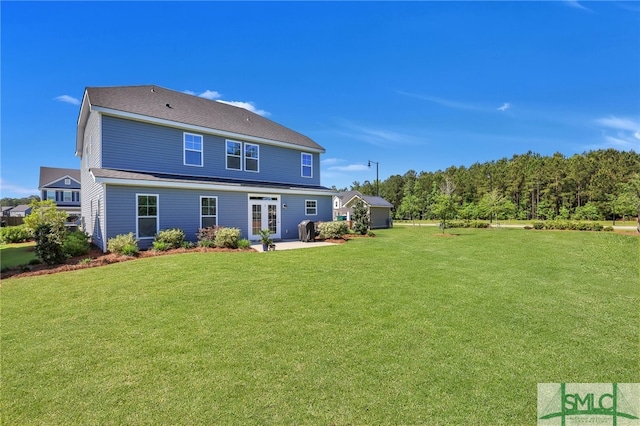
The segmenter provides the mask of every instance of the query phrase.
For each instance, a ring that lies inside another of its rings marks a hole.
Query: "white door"
[[[259,240],[260,236],[259,231],[263,229],[269,229],[271,232],[271,238],[277,239],[280,238],[280,210],[279,197],[272,195],[249,195],[249,240]]]

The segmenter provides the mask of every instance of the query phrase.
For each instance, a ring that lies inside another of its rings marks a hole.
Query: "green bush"
[[[245,249],[251,247],[251,241],[245,238],[238,240],[238,248]]]
[[[603,229],[603,231],[607,232],[611,232],[615,230],[614,229],[612,226],[605,226]]]
[[[152,244],[152,249],[156,251],[166,251],[170,249],[171,248],[170,244],[164,241],[153,241]]]
[[[490,227],[490,223],[488,222],[480,221],[476,220],[470,222],[470,227],[475,228],[488,228]]]
[[[215,247],[215,242],[214,240],[210,240],[204,239],[206,240],[201,240],[198,242],[198,246],[206,248]]]
[[[532,223],[533,227],[533,228],[537,230],[541,230],[545,228],[545,223],[541,221],[536,221]]]
[[[155,247],[155,243],[164,243],[159,246],[166,246],[165,250],[170,249],[181,248],[185,240],[185,234],[183,230],[176,228],[159,231],[155,236],[154,243],[154,249]]]
[[[32,237],[31,233],[27,227],[23,224],[24,225],[12,226],[0,228],[0,243],[16,243],[23,242],[28,240]]]
[[[34,251],[37,257],[41,259],[45,263],[52,265],[59,264],[65,261],[67,257],[63,249],[63,236],[58,232],[48,223],[44,223],[37,226],[35,233],[36,246]]]
[[[114,237],[108,240],[107,245],[108,251],[113,253],[127,255],[134,255],[139,252],[138,243],[133,233],[126,234],[121,234]]]
[[[66,234],[63,244],[63,249],[66,254],[71,257],[83,255],[88,253],[90,248],[89,235],[82,231],[74,231]]]
[[[348,224],[344,221],[333,221],[331,222],[321,222],[317,224],[317,230],[319,233],[319,237],[325,239],[337,239],[342,238],[345,234],[349,233]]]
[[[240,239],[241,231],[237,228],[218,228],[215,238],[215,246],[221,248],[231,248],[233,249],[238,248],[238,243]]]

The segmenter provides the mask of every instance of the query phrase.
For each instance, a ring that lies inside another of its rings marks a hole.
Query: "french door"
[[[276,239],[280,238],[280,209],[279,196],[275,195],[249,195],[249,240],[258,240],[260,237],[259,231],[263,229],[269,229],[271,233],[271,237]]]

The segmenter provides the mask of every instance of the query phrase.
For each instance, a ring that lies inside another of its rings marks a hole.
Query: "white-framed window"
[[[302,177],[311,178],[313,177],[313,158],[312,154],[306,153],[301,153],[301,175]]]
[[[70,191],[64,191],[63,194],[63,201],[66,202],[71,202],[72,200],[72,192]]]
[[[245,143],[244,146],[244,152],[245,162],[244,160],[245,167],[245,171],[259,172],[259,146],[255,144]]]
[[[51,200],[56,201],[56,191],[52,190],[46,190],[46,196],[45,194],[46,200]]]
[[[137,203],[136,204],[137,209],[136,216],[136,230],[137,238],[142,239],[146,239],[153,238],[158,233],[159,227],[158,200],[159,196],[156,194],[136,194]]]
[[[68,186],[69,185],[71,185],[71,180],[70,178],[66,178],[65,177],[64,184]]]
[[[184,132],[183,136],[184,140],[184,165],[195,166],[203,166],[203,139],[202,135],[193,134]]]
[[[201,196],[200,199],[200,208],[201,224],[201,228],[217,226],[217,197]]]
[[[242,144],[239,142],[227,140],[226,143],[226,168],[234,170],[242,170],[242,160],[241,162],[242,154]]]
[[[305,200],[305,214],[308,215],[317,215],[317,200]]]

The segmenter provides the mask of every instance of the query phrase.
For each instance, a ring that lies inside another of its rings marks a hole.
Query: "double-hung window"
[[[241,170],[242,166],[241,162],[242,152],[242,145],[240,142],[230,141],[226,140],[226,169]]]
[[[64,191],[63,194],[63,201],[66,202],[72,202],[72,192],[70,191]]]
[[[195,166],[203,166],[203,136],[189,133],[184,133],[184,165]]]
[[[200,198],[201,202],[201,228],[212,227],[217,226],[217,197],[205,197],[203,196]]]
[[[313,176],[313,169],[312,171],[313,163],[313,159],[312,154],[306,153],[302,153],[301,156],[301,173],[302,177],[308,178],[312,178]]]
[[[305,200],[305,214],[308,215],[317,215],[317,200]]]
[[[259,170],[259,149],[258,145],[248,143],[245,143],[245,148],[244,152],[245,156],[245,171],[249,171],[258,172]]]
[[[226,142],[226,168],[232,170],[242,170],[254,172],[259,172],[259,146],[251,143],[245,143],[228,140]]]
[[[158,232],[158,195],[152,194],[137,194],[137,238],[153,238]]]

